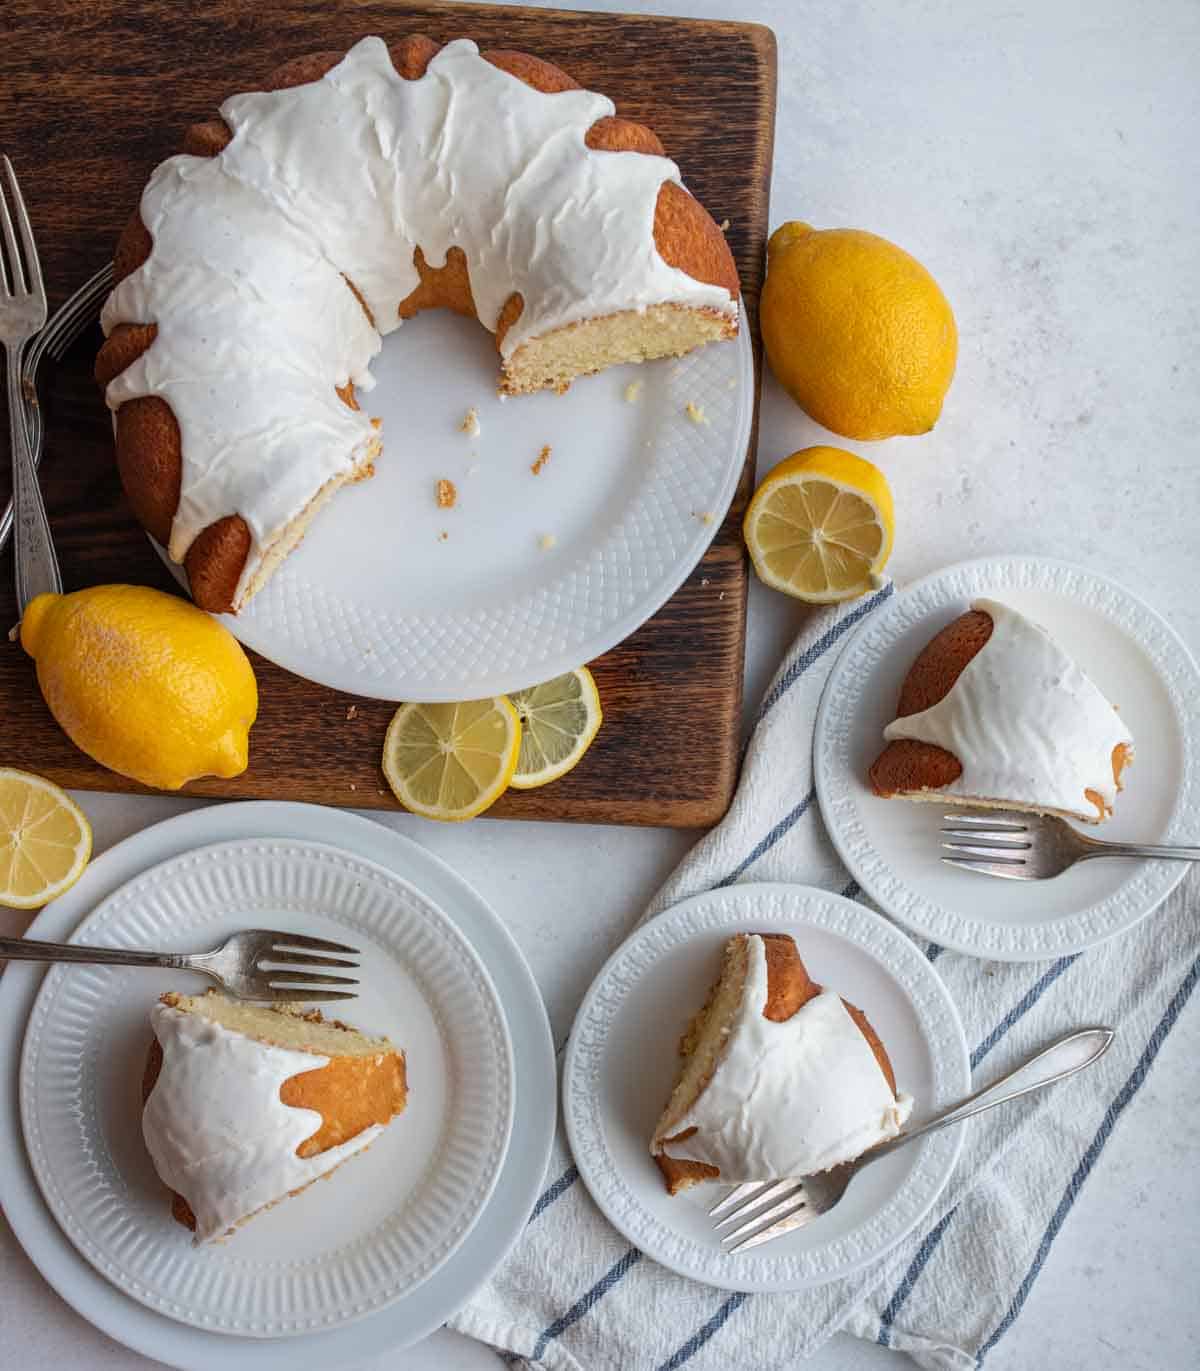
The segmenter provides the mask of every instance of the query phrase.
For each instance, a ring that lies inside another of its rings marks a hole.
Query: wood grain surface
[[[719,222],[727,217],[754,342],[756,370],[762,368],[756,313],[766,236],[775,108],[775,44],[771,32],[759,25],[504,7],[283,0],[270,6],[222,0],[195,6],[142,3],[47,4],[45,0],[5,0],[0,7],[0,149],[13,159],[29,206],[52,308],[104,263],[154,164],[173,153],[187,124],[210,116],[225,95],[251,88],[284,60],[310,52],[346,47],[369,33],[391,42],[417,31],[443,42],[460,36],[541,55],[614,100],[620,113],[654,127],[692,190]],[[705,827],[724,814],[735,786],[744,647],[747,568],[739,532],[753,466],[749,461],[734,506],[704,560],[668,604],[629,639],[593,664],[606,723],[583,763],[567,778],[541,790],[506,795],[490,812],[502,817]],[[68,591],[116,580],[176,589],[127,510],[116,475],[108,416],[90,371],[100,336],[97,328],[57,367],[47,364],[40,381],[48,434],[42,482]],[[253,656],[262,696],[248,771],[234,781],[204,780],[186,788],[196,795],[297,800],[369,808],[397,807],[378,768],[382,739],[394,706],[326,690]],[[32,661],[0,634],[0,764],[28,768],[74,788],[133,791],[141,788],[92,763],[58,730],[38,692]],[[16,621],[11,551],[0,560],[0,626]],[[0,499],[8,499],[8,470],[2,464]]]

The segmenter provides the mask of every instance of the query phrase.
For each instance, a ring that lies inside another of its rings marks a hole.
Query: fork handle
[[[1086,835],[1079,835],[1084,838],[1087,845],[1077,860],[1109,856],[1194,861],[1200,861],[1200,846],[1136,844],[1091,838]]]
[[[863,1160],[874,1160],[916,1139],[983,1113],[1000,1105],[1040,1090],[1079,1072],[1103,1056],[1115,1037],[1115,1030],[1104,1027],[1092,1027],[1070,1033],[946,1111],[921,1125],[873,1149]],[[1032,1071],[1032,1078],[1018,1088],[1000,1092],[1002,1087]]]
[[[194,966],[192,957],[184,954],[155,953],[130,949],[91,946],[79,944],[61,944],[46,941],[0,937],[0,957],[12,960],[153,967],[181,970],[202,968]]]
[[[21,374],[21,348],[10,345],[7,349],[7,392],[13,474],[13,500],[15,527],[15,580],[19,613],[23,614],[29,602],[42,592],[61,593],[62,583],[47,516],[38,481],[28,434]]]

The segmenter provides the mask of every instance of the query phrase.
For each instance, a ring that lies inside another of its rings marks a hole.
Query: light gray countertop
[[[1200,126],[1200,10],[1192,0],[1058,0],[958,3],[947,0],[678,0],[673,4],[589,1],[591,9],[680,11],[768,23],[779,39],[779,105],[771,220],[867,228],[906,246],[934,272],[955,307],[960,333],[959,372],[934,435],[857,447],[885,468],[897,497],[897,541],[891,569],[901,582],[973,555],[1024,552],[1062,557],[1108,573],[1154,604],[1198,653],[1200,610],[1194,542],[1200,523],[1200,383],[1200,192],[1195,139]],[[1015,1326],[988,1360],[996,1368],[1054,1367],[1057,1371],[1177,1371],[1200,1365],[1200,1166],[1196,1166],[1196,1062],[1200,1052],[1200,1010],[1187,1009],[1076,1203]],[[696,835],[672,832],[490,822],[442,828],[403,815],[386,821],[444,857],[489,898],[529,957],[560,1040],[592,975]],[[0,1224],[0,1364],[124,1369],[151,1365],[93,1330],[53,1295]],[[753,704],[806,611],[755,586],[751,594],[746,700]],[[760,439],[760,472],[798,447],[831,440],[766,379]],[[80,796],[95,825],[97,851],[195,801]],[[502,1365],[492,1353],[445,1333],[372,1366],[467,1371]],[[861,1371],[906,1363],[898,1354],[838,1337],[808,1363],[818,1371]],[[585,855],[596,881],[574,879]]]

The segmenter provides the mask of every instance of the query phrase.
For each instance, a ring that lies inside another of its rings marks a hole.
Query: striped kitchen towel
[[[1080,1078],[971,1123],[957,1170],[930,1215],[904,1243],[869,1269],[799,1296],[724,1293],[674,1275],[633,1249],[602,1217],[580,1182],[561,1131],[528,1229],[505,1264],[449,1325],[497,1347],[512,1364],[569,1371],[767,1371],[793,1366],[839,1329],[906,1351],[923,1367],[962,1371],[980,1365],[1016,1319],[1073,1205],[1120,1117],[1135,1096],[1200,977],[1199,885],[1194,877],[1178,888],[1163,908],[1129,933],[1088,952],[1041,964],[985,962],[926,945],[958,1006],[981,1082],[992,1078],[1063,1031],[1087,1023],[1119,1024],[1118,1038],[1104,1059]],[[848,631],[892,596],[887,583],[865,601],[816,613],[785,660],[761,704],[737,796],[725,820],[698,843],[652,902],[647,918],[698,892],[740,881],[792,881],[858,895],[823,830],[813,787],[810,743],[820,691]]]

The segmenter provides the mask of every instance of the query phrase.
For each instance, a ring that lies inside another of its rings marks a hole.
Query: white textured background
[[[800,217],[819,227],[858,226],[896,240],[932,269],[954,305],[962,338],[958,374],[935,435],[857,447],[886,468],[898,500],[894,574],[903,581],[971,555],[1018,552],[1061,556],[1110,573],[1162,610],[1196,653],[1200,648],[1196,539],[1200,523],[1200,152],[1200,5],[1194,0],[723,0],[612,4],[590,0],[590,9],[634,9],[760,20],[779,37],[779,107],[771,223]],[[1200,1167],[1196,1162],[1200,1008],[1186,1010],[1070,1216],[1017,1324],[989,1358],[989,1367],[1066,1371],[1190,1371],[1200,1365]],[[447,859],[491,899],[529,956],[561,1039],[584,988],[634,915],[692,840],[688,834],[489,822],[446,830],[401,817],[390,822]],[[132,1368],[150,1365],[93,1331],[56,1298],[0,1226],[0,1367]],[[804,611],[753,589],[746,698],[755,700]],[[830,440],[766,381],[759,468],[808,443]],[[188,802],[83,796],[96,825],[97,849],[188,806]],[[371,1369],[461,1371],[501,1365],[489,1352],[442,1334]],[[907,1364],[906,1357],[839,1338],[808,1364],[816,1371],[859,1371]],[[581,861],[598,878],[577,882]]]

